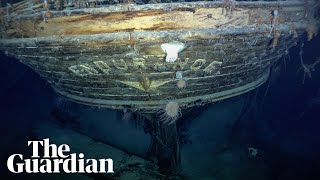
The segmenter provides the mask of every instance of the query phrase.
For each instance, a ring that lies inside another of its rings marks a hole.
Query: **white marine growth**
[[[162,50],[166,53],[166,62],[171,63],[175,62],[178,58],[178,53],[182,51],[185,47],[186,46],[182,43],[177,41],[171,41],[173,42],[162,44],[161,46]]]

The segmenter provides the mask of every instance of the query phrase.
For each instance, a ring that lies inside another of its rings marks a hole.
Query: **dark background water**
[[[268,179],[291,179],[307,180],[320,179],[319,168],[320,170],[320,63],[312,74],[312,78],[306,77],[304,84],[302,83],[303,77],[303,71],[299,70],[301,66],[299,58],[300,42],[298,45],[290,50],[289,58],[279,60],[279,67],[275,66],[272,70],[269,80],[264,85],[253,91],[235,98],[228,99],[225,103],[231,104],[242,98],[245,102],[245,107],[232,131],[233,135],[232,138],[234,142],[241,144],[249,144],[262,150],[263,153],[262,158],[269,174]],[[27,141],[33,138],[32,128],[38,124],[51,118],[53,109],[57,106],[57,101],[58,97],[47,82],[29,68],[13,58],[5,56],[1,51],[0,58],[0,134],[1,139],[0,158],[0,171],[2,176],[8,175],[6,168],[6,161],[9,155],[26,151],[27,147]],[[310,42],[305,42],[303,58],[305,63],[309,64],[315,61],[320,55],[320,40],[318,36],[317,38]],[[204,108],[206,112],[215,111],[228,108],[228,106],[222,103],[209,106]],[[203,118],[211,118],[209,113],[208,117],[200,117]]]

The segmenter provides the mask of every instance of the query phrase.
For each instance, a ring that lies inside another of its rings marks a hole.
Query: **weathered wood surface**
[[[265,24],[269,27],[272,16],[272,10],[279,9],[279,23],[288,23],[291,19],[295,22],[303,20],[306,13],[306,1],[295,1],[291,2],[238,2],[238,8],[232,12],[232,16],[227,16],[223,13],[222,2],[208,2],[163,4],[145,5],[140,6],[134,5],[128,5],[110,6],[106,8],[82,9],[58,11],[49,11],[50,15],[43,14],[47,11],[30,14],[11,12],[9,7],[7,14],[3,14],[2,22],[9,21],[5,30],[2,34],[5,37],[13,37],[17,38],[26,37],[41,37],[79,35],[96,34],[116,32],[173,30],[198,29],[206,29],[219,28],[230,25],[245,26],[258,21],[259,25]]]
[[[271,65],[288,52],[289,48],[296,45],[297,40],[306,32],[310,35],[315,32],[310,31],[316,24],[310,13],[309,9],[313,1],[292,1],[288,2],[239,2],[233,13],[228,15],[223,14],[222,2],[208,2],[146,5],[142,6],[130,6],[130,10],[122,5],[101,8],[68,10],[51,12],[52,16],[44,21],[43,14],[38,13],[15,16],[8,14],[8,18],[2,18],[2,23],[6,24],[5,28],[1,33],[0,48],[8,54],[16,57],[36,71],[48,81],[57,92],[75,101],[85,104],[113,108],[131,108],[148,111],[156,111],[163,108],[169,97],[175,98],[182,108],[190,107],[202,101],[204,103],[212,102],[244,93],[257,87],[266,81]],[[185,49],[179,53],[179,59],[173,63],[165,63],[165,54],[160,46],[171,41],[178,41],[185,44]],[[182,79],[187,84],[185,88],[178,89],[177,84],[179,80],[175,77],[176,71],[181,71],[183,75]],[[279,12],[277,16],[273,15],[274,9]]]

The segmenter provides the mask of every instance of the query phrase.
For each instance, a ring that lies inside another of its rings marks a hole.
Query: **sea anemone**
[[[160,110],[157,114],[161,122],[164,122],[162,123],[166,124],[168,123],[169,125],[174,123],[178,119],[180,118],[182,114],[179,105],[174,99],[169,99],[164,108]]]

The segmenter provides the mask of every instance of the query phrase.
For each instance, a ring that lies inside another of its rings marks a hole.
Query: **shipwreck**
[[[1,49],[9,55],[13,55],[23,63],[29,66],[47,80],[57,92],[65,97],[77,102],[89,105],[119,109],[128,107],[145,111],[157,111],[165,106],[169,97],[175,98],[181,108],[187,108],[193,106],[196,102],[209,103],[244,93],[253,89],[265,82],[268,77],[270,67],[287,52],[290,47],[295,46],[301,35],[307,32],[310,39],[317,33],[317,26],[314,16],[314,1],[222,1],[178,3],[167,3],[136,5],[130,2],[118,5],[104,5],[103,0],[75,1],[71,3],[61,4],[50,1],[41,2],[33,1],[24,1],[1,8]]]
[[[174,147],[174,165],[179,164],[179,146],[175,123],[183,111],[194,106],[203,105],[246,93],[258,87],[267,81],[272,66],[288,53],[289,49],[300,42],[311,40],[318,32],[319,1],[309,0],[273,1],[236,1],[232,0],[180,2],[162,1],[124,1],[98,0],[43,0],[26,0],[5,5],[1,9],[0,49],[8,56],[13,56],[32,69],[49,82],[53,89],[62,96],[75,102],[91,106],[127,110],[142,114],[150,121],[159,118],[169,126],[157,125],[159,137],[165,133],[170,133],[172,138],[164,143]],[[153,147],[160,146],[158,141]],[[157,152],[152,153],[157,158]],[[160,130],[164,128],[169,131]]]

